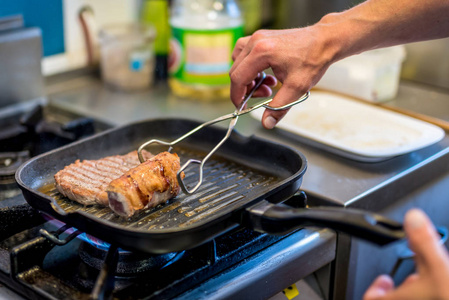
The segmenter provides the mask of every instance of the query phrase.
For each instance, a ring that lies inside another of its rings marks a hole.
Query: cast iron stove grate
[[[93,247],[80,239],[74,239],[64,245],[56,245],[47,239],[38,235],[41,228],[50,231],[55,231],[59,228],[53,222],[47,222],[33,227],[0,241],[0,280],[8,286],[28,298],[39,299],[106,299],[112,295],[113,299],[169,299],[174,298],[204,281],[263,249],[272,245],[284,237],[266,235],[249,230],[238,228],[207,243],[195,248],[179,253],[169,254],[167,263],[155,269],[150,268],[141,272],[114,275],[115,263],[104,256],[105,262],[98,266],[93,267],[91,263],[86,263],[84,249]],[[151,255],[145,258],[151,260]],[[110,271],[104,273],[105,269]],[[160,256],[156,255],[155,260]]]

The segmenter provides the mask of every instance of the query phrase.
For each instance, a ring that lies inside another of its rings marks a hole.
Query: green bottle
[[[232,64],[232,51],[236,42],[243,34],[243,20],[236,0],[172,0],[170,22],[171,32],[169,64],[169,85],[173,93],[178,96],[206,100],[229,99],[230,80],[229,71]]]
[[[154,43],[156,57],[155,76],[156,79],[166,79],[168,74],[167,69],[167,62],[169,50],[169,40],[170,36],[169,19],[169,5],[168,0],[146,0],[142,2],[141,17],[141,21],[145,24],[150,24],[154,26],[156,30],[156,34],[155,45]]]

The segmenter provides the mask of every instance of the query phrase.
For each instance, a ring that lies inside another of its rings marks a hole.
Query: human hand
[[[254,80],[260,72],[271,67],[275,77],[269,75],[255,96],[266,97],[272,95],[270,87],[276,84],[276,78],[283,84],[269,106],[279,107],[297,100],[317,83],[329,66],[331,59],[331,47],[326,48],[318,38],[317,25],[300,29],[276,30],[261,30],[256,32],[251,36],[245,37],[238,40],[234,49],[232,56],[234,63],[230,70],[231,86],[231,99],[236,107],[240,104],[245,95],[254,84]],[[289,110],[278,111],[266,110],[262,118],[264,127],[270,130]]]
[[[449,299],[449,256],[445,247],[440,244],[440,237],[428,217],[421,211],[417,209],[412,209],[405,215],[404,226],[409,242],[409,247],[415,254],[415,261],[417,272],[411,275],[399,286],[395,288],[392,278],[386,275],[382,275],[377,278],[368,289],[364,296],[364,300],[397,300]]]

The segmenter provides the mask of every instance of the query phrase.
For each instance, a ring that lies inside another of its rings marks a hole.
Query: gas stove
[[[29,158],[108,128],[109,125],[46,105],[37,105],[30,110],[18,112],[3,120],[8,122],[0,128],[7,128],[7,133],[0,133],[1,146],[0,153],[0,283],[27,299],[186,299],[244,297],[254,296],[268,298],[300,279],[324,267],[324,283],[316,284],[318,293],[323,294],[319,299],[327,299],[330,274],[330,263],[335,255],[335,236],[328,231],[309,230],[303,229],[284,236],[267,235],[239,227],[198,247],[179,252],[160,255],[153,255],[130,252],[105,243],[95,237],[81,232],[34,210],[25,201],[14,180],[15,170]],[[257,287],[264,284],[275,278],[269,287]],[[243,280],[237,278],[246,274],[254,274]],[[299,271],[295,264],[303,265]],[[309,261],[318,254],[318,259]]]
[[[203,298],[220,299],[236,296],[245,298],[254,295],[262,295],[267,298],[291,284],[292,278],[308,275],[308,269],[316,270],[323,266],[322,260],[328,263],[333,259],[335,254],[322,250],[335,243],[334,236],[327,236],[330,232],[313,232],[303,229],[282,237],[258,233],[247,229],[238,228],[198,247],[180,252],[157,255],[134,253],[112,246],[49,217],[39,214],[21,201],[20,197],[14,197],[9,202],[18,201],[18,205],[0,209],[0,282],[26,299],[199,299]],[[317,289],[321,296],[313,299],[327,299],[330,268],[328,264],[324,268],[324,283],[315,283],[315,286],[325,285]],[[265,287],[265,278],[276,279],[274,286]],[[235,279],[238,284],[245,283],[239,287],[226,286]],[[251,274],[246,283],[237,277],[247,274]],[[209,293],[219,293],[213,297]],[[206,285],[205,291],[202,285]],[[314,258],[317,254],[319,259]]]
[[[7,220],[8,227],[0,226],[0,282],[27,299],[222,299],[236,296],[245,298],[259,294],[258,298],[268,298],[292,283],[286,284],[296,276],[307,275],[308,268],[320,269],[315,276],[324,277],[324,281],[314,277],[316,289],[315,295],[321,292],[321,296],[313,299],[327,299],[330,266],[322,267],[320,259],[330,262],[334,256],[322,250],[320,246],[328,246],[335,242],[328,232],[311,232],[304,229],[282,237],[263,234],[240,228],[232,231],[196,248],[174,253],[159,255],[140,254],[118,249],[84,233],[80,233],[58,221],[41,215],[23,205],[0,211],[3,220]],[[276,281],[267,287],[265,277]],[[47,239],[49,233],[57,239]],[[229,285],[234,280],[238,282]],[[313,258],[318,255],[319,259]]]
[[[71,233],[61,234],[61,245],[57,245],[39,234],[44,231],[60,234],[61,223],[34,216],[27,221],[30,228],[4,239],[0,243],[0,281],[28,298],[49,299],[107,299],[113,294],[114,299],[171,299],[186,291],[196,284],[205,280],[281,239],[280,237],[269,236],[244,230],[238,230],[191,250],[154,256],[134,253],[118,249],[114,258],[112,254],[114,250],[104,248],[104,245],[99,246],[98,240],[85,234],[71,240]]]

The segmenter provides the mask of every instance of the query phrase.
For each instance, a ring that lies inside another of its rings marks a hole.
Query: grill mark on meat
[[[129,162],[134,165],[137,163],[140,163],[140,161],[134,157],[126,155],[121,157],[115,156],[111,156],[106,158],[106,160],[114,161],[118,163],[119,164],[126,164]]]
[[[95,180],[96,180],[96,185],[98,185],[100,190],[103,191],[104,191],[106,187],[114,178],[109,174],[105,173],[97,172],[97,170],[91,167],[85,165],[80,168],[89,172],[90,172],[90,176],[87,177],[89,177]]]
[[[89,187],[100,189],[99,187],[104,184],[105,184],[104,178],[93,173],[87,173],[81,168],[73,168],[75,169],[71,169],[67,170],[67,175],[71,176],[75,181],[77,178],[80,186]],[[105,183],[108,184],[108,182]]]
[[[106,160],[108,161],[115,162],[120,165],[123,166],[127,167],[129,170],[129,166],[135,167],[136,166],[141,163],[140,162],[139,159],[133,156],[124,156],[119,159],[116,158],[118,157],[111,157]]]
[[[110,174],[104,173],[90,173],[91,176],[89,176],[93,181],[92,180],[92,184],[94,184],[102,191],[104,191],[106,186],[116,177],[116,175],[112,176]]]
[[[109,172],[106,169],[102,170],[98,168],[96,163],[92,161],[86,161],[84,165],[83,163],[83,168],[87,170],[89,170],[93,173],[98,174],[98,176],[101,176],[106,178],[107,179],[112,178],[116,176],[116,174],[123,174],[119,172],[113,172],[115,173]],[[100,166],[102,165],[100,164],[99,164]]]
[[[87,188],[98,189],[89,182],[88,182],[81,180],[74,174],[69,170],[66,171],[65,182],[66,180],[68,184],[72,184],[73,185],[72,190],[75,189],[79,189],[81,186]],[[65,185],[61,185],[65,188],[66,188]]]
[[[137,155],[137,151],[133,151],[125,155],[119,155],[107,157],[97,160],[86,160],[82,161],[78,160],[66,167],[55,175],[56,187],[59,192],[70,199],[85,205],[99,204],[107,207],[108,203],[106,189],[111,181],[119,177],[132,168],[138,166],[140,162]],[[146,159],[151,158],[152,154],[144,150],[142,153]]]
[[[110,157],[108,158],[103,159],[105,160],[101,160],[102,163],[107,164],[111,167],[113,168],[128,169],[130,168],[125,165],[123,160],[118,160],[118,159],[114,157]],[[134,167],[137,164],[133,164]]]
[[[103,160],[102,160],[95,163],[95,166],[100,170],[108,172],[115,174],[122,174],[128,170],[130,169],[128,168],[117,164],[113,164],[107,161]]]
[[[98,186],[98,185],[103,183],[104,182],[104,178],[94,173],[84,169],[81,167],[77,167],[73,169],[68,169],[66,172],[74,178],[77,179],[80,177],[88,180],[84,181],[79,180],[80,184],[83,184],[89,186]]]
[[[102,176],[105,177],[107,175],[109,178],[109,174],[107,173],[102,172],[93,166],[88,164],[87,160],[86,163],[79,166],[80,168],[93,174],[98,176]],[[105,178],[104,182],[106,180]]]

